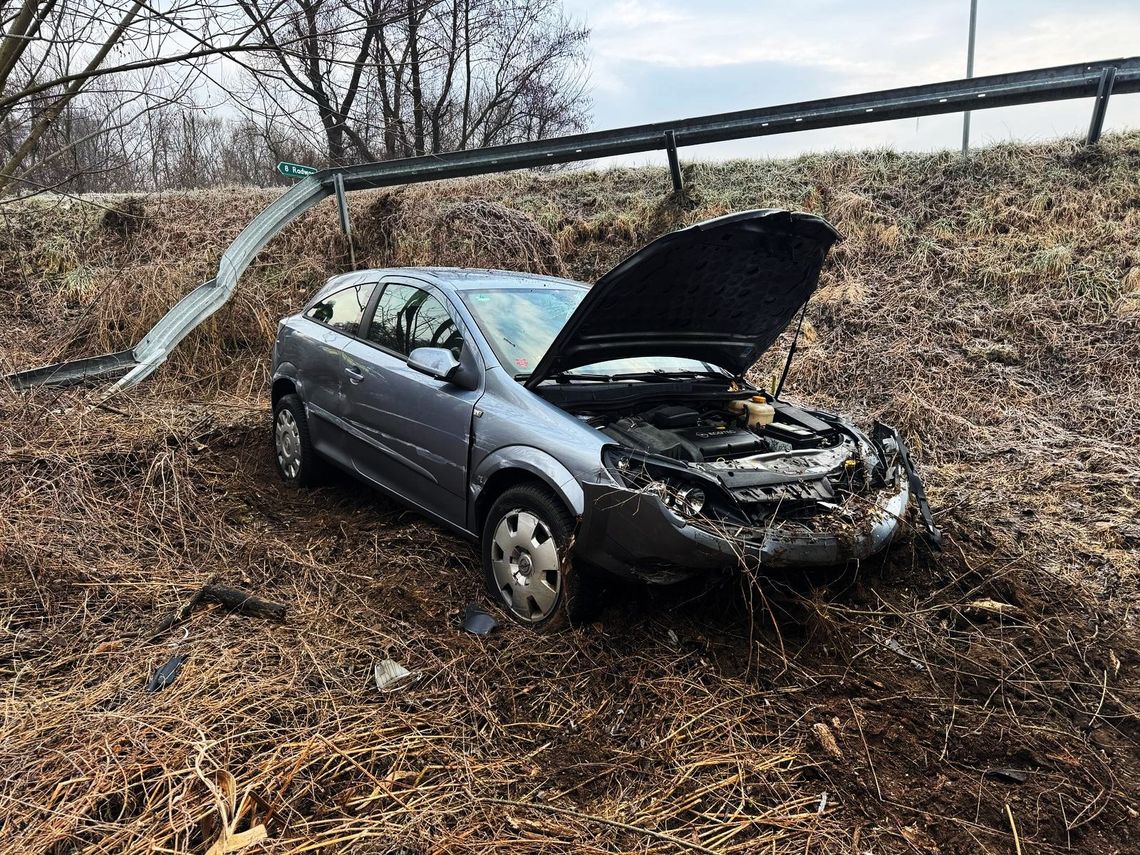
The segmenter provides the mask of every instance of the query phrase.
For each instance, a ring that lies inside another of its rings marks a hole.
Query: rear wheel
[[[596,609],[596,579],[587,569],[572,566],[569,555],[575,520],[559,499],[544,487],[527,484],[508,489],[492,505],[483,527],[481,547],[485,577],[489,593],[515,620],[540,632],[554,632],[588,619]]]
[[[319,482],[325,471],[324,463],[317,455],[311,444],[304,406],[297,394],[289,394],[282,397],[273,405],[273,436],[275,459],[279,473],[287,483],[296,486],[311,486]]]

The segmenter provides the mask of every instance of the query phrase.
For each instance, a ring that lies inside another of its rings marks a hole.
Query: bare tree
[[[278,84],[283,83],[313,106],[324,132],[329,160],[336,165],[348,162],[347,138],[360,158],[373,159],[369,146],[349,121],[364,81],[367,59],[382,22],[382,0],[360,0],[359,5],[343,0],[296,0],[286,3],[261,0],[238,0],[239,4],[255,27],[264,53],[261,72],[275,66],[281,75],[254,74],[254,83],[265,97],[275,104],[278,100]]]
[[[482,8],[473,46],[472,96],[460,125],[468,129],[453,147],[464,148],[523,141],[584,128],[588,101],[585,91],[584,55],[589,31],[573,25],[562,16],[559,0],[510,0],[504,3],[489,2]]]
[[[112,0],[22,0],[14,14],[0,19],[0,125],[3,149],[0,171],[0,193],[38,185],[32,174],[52,166],[55,171],[70,159],[72,166],[79,169],[78,146],[116,127],[115,121],[84,125],[79,116],[89,120],[99,115],[93,108],[97,102],[105,108],[112,93],[118,92],[121,101],[107,114],[119,120],[142,111],[186,92],[186,84],[209,58],[240,53],[251,48],[244,44],[250,27],[234,28],[213,4],[180,0],[158,7],[142,2],[117,3]],[[130,90],[123,85],[104,82],[133,80],[151,88]],[[179,72],[158,83],[155,73],[176,66]],[[170,84],[166,98],[162,95],[163,84]],[[79,138],[73,133],[81,126],[85,127]],[[86,97],[97,92],[100,98]]]
[[[152,5],[143,0],[0,0],[0,194],[62,188],[75,192],[202,187],[220,182],[265,184],[278,160],[337,165],[539,138],[583,127],[586,115],[585,52],[589,32],[564,17],[560,0],[234,0],[232,5],[181,0]]]
[[[298,128],[314,113],[321,124],[330,162],[341,163],[353,155],[358,159],[417,155],[537,137],[583,127],[588,103],[585,92],[585,54],[589,31],[564,18],[560,0],[354,0],[289,0],[288,12],[274,15],[264,0],[239,0],[249,19],[259,20],[258,33],[266,58],[252,81],[263,108],[297,104],[300,109],[291,111]]]
[[[583,127],[589,100],[585,96],[585,50],[589,31],[571,24],[562,14],[560,0],[436,0],[422,4],[423,15],[418,22],[409,17],[392,25],[388,54],[377,58],[378,66],[394,66],[397,72],[389,81],[397,88],[400,82],[397,49],[403,40],[406,55],[418,54],[422,82],[408,88],[413,134],[410,146],[405,142],[403,153],[423,153],[416,116],[425,117],[432,152],[532,139]],[[384,116],[384,122],[403,130],[408,120],[399,110]],[[400,102],[398,87],[389,100],[396,104]]]

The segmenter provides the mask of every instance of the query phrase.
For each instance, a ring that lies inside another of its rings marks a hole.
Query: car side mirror
[[[409,356],[408,364],[411,368],[436,379],[444,381],[451,381],[460,365],[459,361],[448,349],[436,347],[420,347],[412,350]]]

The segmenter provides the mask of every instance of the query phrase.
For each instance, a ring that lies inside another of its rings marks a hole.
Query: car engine
[[[685,514],[765,526],[776,515],[786,522],[795,521],[807,525],[822,512],[832,513],[851,496],[886,486],[886,468],[876,449],[861,434],[826,414],[809,412],[790,404],[758,395],[747,399],[761,402],[765,419],[751,424],[747,408],[742,411],[739,396],[710,402],[703,407],[668,404],[622,416],[594,416],[593,426],[630,451],[667,458],[672,469],[632,458],[616,463],[624,481],[659,495],[668,506]]]
[[[810,448],[824,448],[836,445],[841,440],[835,426],[791,405],[778,402],[771,404],[775,414],[769,424],[749,426],[747,415],[723,406],[702,411],[679,405],[663,405],[634,415],[622,417],[599,426],[600,430],[627,447],[683,461],[695,463],[738,460],[760,454]]]

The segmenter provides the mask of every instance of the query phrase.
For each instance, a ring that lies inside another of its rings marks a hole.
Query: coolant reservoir
[[[730,402],[729,409],[735,412],[747,412],[747,427],[757,427],[769,424],[774,420],[775,411],[771,404],[767,402],[764,396],[758,395],[747,401],[738,400]]]

